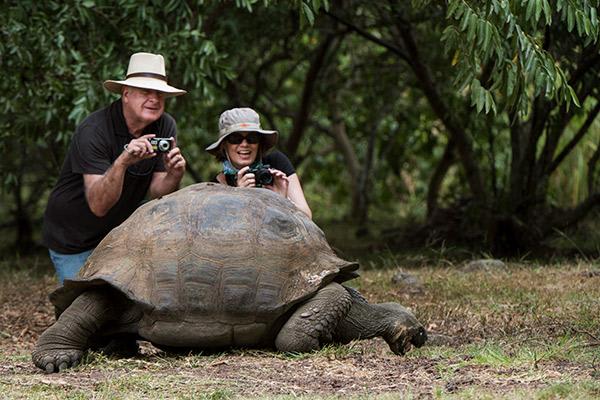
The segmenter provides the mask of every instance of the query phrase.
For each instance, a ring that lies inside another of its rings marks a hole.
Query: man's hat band
[[[166,76],[160,74],[152,73],[138,72],[140,73],[133,73],[126,75],[126,79],[137,77],[144,77],[158,79],[167,82],[167,80]]]

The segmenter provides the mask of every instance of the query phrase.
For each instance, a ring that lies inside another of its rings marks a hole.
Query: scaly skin
[[[412,346],[421,347],[427,339],[426,331],[416,319],[413,314],[397,303],[369,304],[363,296],[356,290],[336,283],[332,283],[319,291],[316,295],[303,303],[292,315],[279,332],[275,343],[277,350],[292,352],[306,352],[318,349],[324,344],[333,342],[346,343],[358,339],[367,339],[375,337],[382,337],[388,344],[395,354],[404,355]]]
[[[89,340],[105,322],[110,319],[117,302],[113,296],[107,295],[106,291],[98,289],[84,292],[62,313],[56,322],[41,335],[32,353],[32,359],[35,365],[49,373],[60,371],[78,365],[85,351],[89,346]]]
[[[291,316],[281,329],[276,338],[275,345],[279,351],[294,352],[306,352],[318,349],[323,343],[330,342],[334,329],[344,317],[352,305],[352,299],[348,292],[340,284],[332,283],[317,292],[314,296],[303,303]]]
[[[369,304],[355,289],[347,288],[352,297],[352,307],[346,316],[337,326],[333,334],[333,342],[347,343],[357,339],[367,339],[375,337],[382,337],[388,344],[390,348],[395,354],[402,355],[409,351],[411,344],[419,348],[427,341],[427,335],[425,329],[416,319],[413,314],[399,304],[395,303]]]

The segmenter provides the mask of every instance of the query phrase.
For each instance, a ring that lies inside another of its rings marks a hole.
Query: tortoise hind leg
[[[349,310],[352,304],[352,299],[348,292],[339,284],[331,283],[301,305],[291,316],[281,329],[276,338],[275,345],[278,351],[297,352],[306,352],[318,349],[322,343],[330,342],[333,331]]]
[[[55,323],[42,333],[32,353],[32,359],[35,365],[49,373],[59,371],[78,365],[85,350],[89,347],[88,343],[90,339],[106,321],[110,319],[112,309],[115,302],[114,297],[109,295],[108,291],[98,289],[86,291],[76,298],[70,306],[63,312]]]

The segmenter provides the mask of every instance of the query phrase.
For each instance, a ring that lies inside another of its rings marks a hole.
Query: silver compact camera
[[[170,138],[150,138],[149,141],[154,151],[160,153],[166,153],[170,151],[173,147],[174,143],[174,138],[172,137],[168,137]]]

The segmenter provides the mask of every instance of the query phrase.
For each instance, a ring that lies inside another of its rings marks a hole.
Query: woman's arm
[[[298,175],[295,173],[288,177],[289,184],[287,198],[291,201],[302,211],[312,220],[312,213],[310,208],[305,198],[304,194]]]

